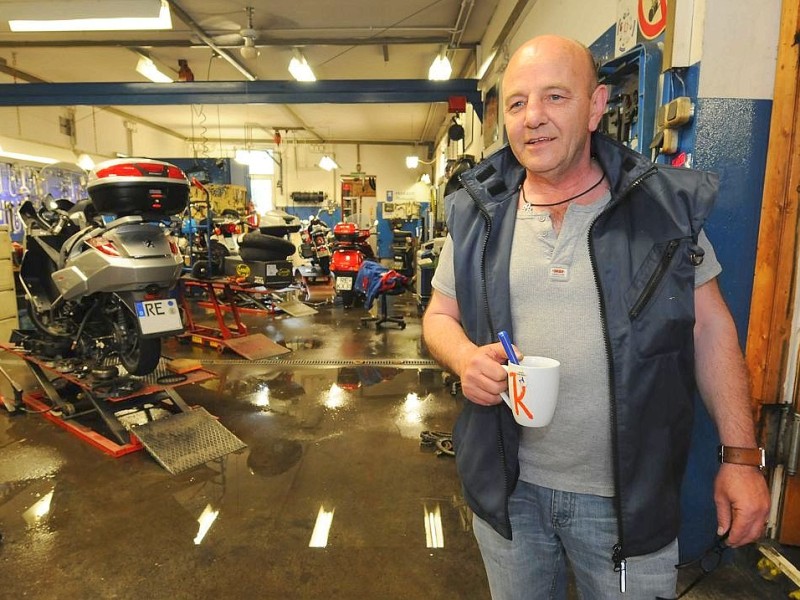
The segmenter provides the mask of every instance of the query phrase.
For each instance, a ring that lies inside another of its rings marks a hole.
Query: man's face
[[[592,79],[588,61],[579,48],[551,41],[526,47],[512,57],[503,79],[503,106],[506,128],[511,148],[520,163],[534,174],[554,179],[564,176],[583,159],[588,160],[590,132],[596,129],[604,109],[607,91],[601,86],[591,92]]]

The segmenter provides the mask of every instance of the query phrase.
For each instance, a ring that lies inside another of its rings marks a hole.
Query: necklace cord
[[[599,186],[605,178],[605,174],[603,173],[598,181],[582,192],[561,201],[549,204],[537,204],[529,202],[526,197],[524,187],[524,181],[520,185],[520,189],[523,201],[526,205],[525,209],[530,210],[530,207],[552,207],[567,203],[568,202],[574,200],[587,194]]]

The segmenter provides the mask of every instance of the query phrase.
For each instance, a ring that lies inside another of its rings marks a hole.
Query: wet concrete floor
[[[469,512],[461,497],[453,459],[419,443],[421,431],[450,431],[461,405],[422,346],[416,305],[409,294],[391,298],[392,311],[404,313],[408,326],[402,331],[391,325],[379,330],[360,321],[365,309],[323,305],[314,316],[246,315],[250,332],[261,332],[293,351],[276,361],[249,361],[231,353],[168,341],[164,355],[199,359],[218,377],[177,389],[187,403],[203,407],[248,445],[245,449],[172,475],[143,450],[114,459],[35,414],[12,415],[0,410],[0,598],[89,598],[484,599],[489,597],[481,560],[472,535]],[[686,598],[783,598],[787,590],[780,582],[766,582],[757,576],[752,555],[711,575]],[[36,383],[16,358],[5,356],[0,364],[29,389]],[[11,393],[6,381],[0,382],[3,395]]]

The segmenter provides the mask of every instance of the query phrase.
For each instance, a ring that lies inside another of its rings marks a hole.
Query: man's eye
[[[548,96],[548,100],[556,102],[562,100],[563,98],[564,97],[559,94],[551,94]]]
[[[508,110],[513,112],[514,111],[518,110],[524,106],[524,102],[522,101],[518,101],[513,103],[509,106]]]

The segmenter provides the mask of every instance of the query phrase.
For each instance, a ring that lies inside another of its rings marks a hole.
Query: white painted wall
[[[698,8],[704,10],[701,65],[698,96],[704,98],[772,99],[773,95],[780,22],[781,0],[696,0],[695,5],[706,5]]]
[[[425,160],[424,151],[421,147],[395,145],[295,144],[290,141],[283,143],[280,149],[284,167],[283,178],[283,192],[276,197],[278,207],[291,204],[290,194],[295,191],[323,191],[335,204],[340,202],[340,177],[356,172],[359,163],[361,172],[376,178],[377,202],[385,201],[387,191],[400,192],[417,202],[428,201],[428,186],[418,184],[419,177],[425,171],[430,172],[430,167],[422,164],[415,170],[406,168],[405,157],[415,153]],[[341,168],[332,172],[325,171],[317,166],[323,154],[332,155]]]
[[[535,36],[543,34],[554,34],[569,37],[588,45],[594,41],[617,21],[617,0],[593,0],[589,3],[585,0],[538,0],[529,11],[509,42],[509,52],[513,53],[522,43]]]
[[[97,162],[116,157],[116,153],[146,156],[191,156],[182,140],[136,122],[130,135],[131,145],[129,149],[127,129],[122,118],[106,111],[80,106],[73,109],[65,107],[0,107],[0,147],[17,152],[23,152],[17,148],[26,147],[25,153],[52,157],[64,161],[74,162],[80,154],[87,153]],[[74,140],[60,131],[59,118],[74,114],[75,126]]]

